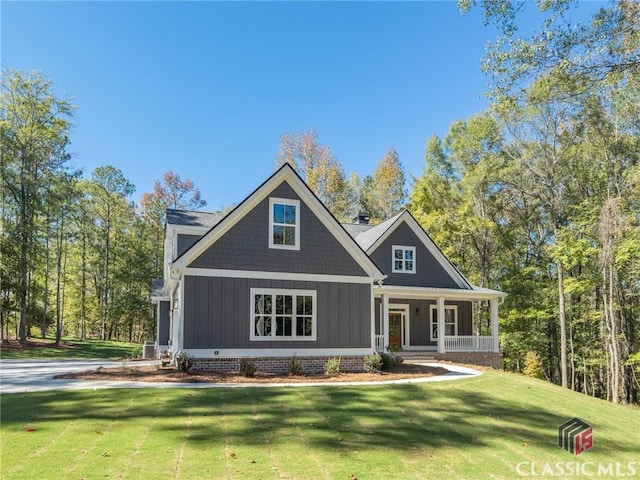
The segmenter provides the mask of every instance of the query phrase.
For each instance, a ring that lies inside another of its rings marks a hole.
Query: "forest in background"
[[[586,394],[624,403],[638,401],[640,358],[640,162],[640,7],[637,2],[619,1],[602,8],[587,22],[577,25],[568,21],[573,1],[539,2],[540,30],[528,38],[518,36],[518,15],[531,14],[532,4],[511,1],[459,2],[461,10],[482,8],[486,22],[498,27],[502,35],[488,48],[484,68],[491,82],[489,109],[473,117],[453,122],[444,136],[428,139],[423,174],[408,180],[393,147],[386,152],[371,175],[347,174],[328,146],[321,145],[314,130],[283,134],[274,164],[291,163],[337,218],[348,222],[358,210],[368,212],[374,221],[387,218],[406,206],[448,256],[474,284],[509,293],[500,311],[500,342],[504,368],[543,378]],[[164,211],[168,208],[198,209],[207,206],[194,183],[168,171],[136,205],[131,199],[135,187],[113,166],[99,167],[88,175],[70,170],[68,149],[74,105],[53,95],[52,81],[35,72],[20,72],[8,69],[3,72],[0,101],[1,174],[0,299],[0,329],[3,338],[16,335],[22,340],[33,334],[140,341],[154,337],[155,319],[149,296],[151,278],[161,276]],[[482,331],[487,318],[478,318],[477,330]]]

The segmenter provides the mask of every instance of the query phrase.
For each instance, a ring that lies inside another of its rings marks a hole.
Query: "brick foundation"
[[[496,369],[500,369],[501,365],[501,358],[499,353],[489,352],[451,352],[447,353],[434,353],[433,356],[436,360],[452,362],[453,363],[458,363],[488,367]]]
[[[192,358],[192,369],[200,371],[218,371],[227,372],[239,370],[239,362],[240,358]],[[255,362],[257,371],[261,372],[278,373],[285,373],[289,371],[289,364],[292,357],[245,357]],[[321,357],[295,357],[303,363],[303,369],[305,373],[318,373],[323,372],[325,363],[332,357],[323,356]],[[342,372],[364,372],[364,356],[341,356],[341,366],[340,368]]]

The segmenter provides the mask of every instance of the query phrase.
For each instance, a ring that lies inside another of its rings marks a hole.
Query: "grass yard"
[[[0,349],[0,358],[5,359],[55,358],[109,359],[115,359],[130,358],[134,348],[141,348],[141,344],[111,341],[90,340],[84,341],[66,338],[63,339],[60,345],[55,345],[54,339],[31,339],[23,346],[17,339],[3,343]]]
[[[450,382],[362,387],[234,388],[192,389],[118,389],[7,395],[1,396],[0,477],[4,479],[125,479],[168,478],[191,479],[403,479],[518,479],[517,464],[525,461],[523,473],[531,473],[530,461],[541,470],[545,463],[568,462],[619,462],[628,475],[628,462],[640,462],[640,409],[620,406],[564,390],[545,382],[502,372],[488,372],[479,377]],[[556,446],[557,426],[576,415],[593,426],[594,448],[576,457]]]

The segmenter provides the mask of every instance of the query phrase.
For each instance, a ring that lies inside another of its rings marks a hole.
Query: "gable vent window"
[[[269,200],[269,248],[286,249],[290,249],[299,250],[300,227],[299,223],[300,219],[300,203],[298,200],[271,198]]]
[[[397,246],[393,245],[392,250],[393,273],[416,273],[416,262],[415,247],[401,246]]]

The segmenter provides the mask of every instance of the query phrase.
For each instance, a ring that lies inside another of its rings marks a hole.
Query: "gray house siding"
[[[384,284],[389,285],[413,286],[446,288],[461,288],[444,269],[405,222],[402,222],[369,256],[388,277],[384,280]],[[392,248],[394,246],[412,246],[416,248],[416,273],[393,273],[392,260]]]
[[[201,238],[201,235],[183,234],[178,234],[177,245],[177,253],[176,258],[186,251],[190,247],[198,240]]]
[[[158,339],[158,345],[168,345],[169,339],[170,317],[170,301],[160,301],[158,308],[158,325],[157,323],[158,333],[157,337]]]
[[[304,202],[300,202],[300,250],[269,249],[269,198],[267,197],[243,217],[226,233],[189,265],[189,267],[219,269],[308,273],[359,276],[367,275],[345,248],[327,229]],[[272,191],[270,197],[301,200],[286,181]]]
[[[358,348],[371,348],[371,286],[367,284],[269,280],[236,278],[186,276],[184,282],[184,349],[261,349]],[[316,290],[316,307],[317,336],[315,341],[250,341],[251,305],[250,288],[271,288]]]
[[[390,298],[389,304],[409,304],[409,314],[410,346],[436,346],[437,342],[429,340],[429,326],[431,305],[436,305],[436,301],[432,300],[410,299],[406,299]],[[458,312],[458,335],[473,335],[472,312],[472,302],[468,301],[446,301],[444,305],[456,305]],[[376,334],[380,334],[381,300],[376,298],[374,303],[375,313],[375,322]]]

